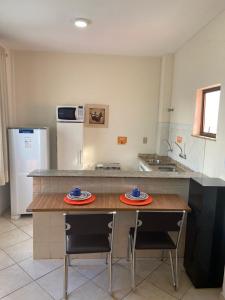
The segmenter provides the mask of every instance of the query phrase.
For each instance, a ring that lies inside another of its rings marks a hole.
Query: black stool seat
[[[143,231],[139,231],[137,236],[136,239],[136,243],[135,248],[138,249],[176,249],[176,245],[175,244],[167,232],[159,232]],[[130,228],[130,231],[129,233],[133,238],[134,234],[134,228]]]
[[[70,254],[94,253],[109,252],[111,251],[111,249],[107,234],[93,234],[89,235],[83,234],[81,235],[68,235],[67,238],[67,247],[66,254]]]

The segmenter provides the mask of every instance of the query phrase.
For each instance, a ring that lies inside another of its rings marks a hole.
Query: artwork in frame
[[[89,127],[103,128],[107,128],[108,126],[109,107],[108,105],[107,105],[89,104],[85,106],[85,125]]]

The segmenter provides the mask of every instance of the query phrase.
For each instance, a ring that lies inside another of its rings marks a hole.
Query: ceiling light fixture
[[[74,23],[75,26],[79,28],[86,28],[91,22],[90,20],[83,18],[77,18]]]

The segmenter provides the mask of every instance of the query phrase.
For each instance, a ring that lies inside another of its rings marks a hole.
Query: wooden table
[[[127,205],[123,203],[119,200],[119,194],[108,194],[104,193],[100,194],[96,194],[96,199],[93,203],[85,205],[69,205],[63,201],[65,194],[48,193],[35,196],[33,200],[26,210],[29,212],[41,212],[64,211],[130,211],[137,210],[178,211],[191,211],[185,200],[179,196],[174,194],[153,194],[153,201],[151,204],[143,206],[133,206]]]

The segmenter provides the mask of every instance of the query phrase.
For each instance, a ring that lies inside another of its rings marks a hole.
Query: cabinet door
[[[188,215],[187,220],[186,240],[185,247],[185,252],[184,261],[185,267],[190,269],[190,271],[198,259],[199,255],[199,244],[200,228],[199,223],[200,215],[200,211],[195,208],[189,204],[192,210]]]
[[[78,170],[83,168],[83,123],[57,123],[57,163],[58,169],[65,170]]]
[[[192,211],[188,214],[187,221],[186,239],[185,246],[184,265],[186,270],[195,286],[197,286],[200,284],[199,280],[200,276],[202,279],[204,272],[201,265],[201,230],[202,220],[201,222],[202,217],[203,201],[204,201],[203,196],[203,190],[201,186],[195,182],[191,180],[190,184],[189,195],[189,199],[188,203]]]

